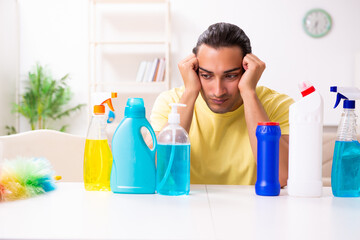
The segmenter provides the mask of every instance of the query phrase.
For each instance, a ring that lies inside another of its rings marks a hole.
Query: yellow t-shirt
[[[255,184],[256,180],[256,162],[253,156],[244,114],[244,107],[243,105],[234,111],[221,114],[215,113],[210,110],[200,93],[195,103],[193,117],[189,133],[191,147],[190,162],[190,178],[192,184],[223,184],[246,185]],[[279,122],[282,134],[283,135],[289,134],[289,125],[288,123],[289,107],[294,101],[288,96],[262,86],[257,86],[256,91],[257,95],[269,117],[270,121]],[[154,131],[160,131],[167,122],[168,115],[171,109],[169,103],[179,102],[185,88],[175,88],[160,94],[154,104],[151,115],[151,123]]]

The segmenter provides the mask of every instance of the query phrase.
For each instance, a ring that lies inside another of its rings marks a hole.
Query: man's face
[[[199,76],[202,87],[201,92],[202,96],[210,109],[215,113],[224,113],[236,110],[242,103],[242,99],[238,88],[238,84],[242,75],[242,65],[243,55],[242,50],[238,47],[224,47],[217,49],[211,47],[204,44],[199,47],[197,57],[199,64]]]

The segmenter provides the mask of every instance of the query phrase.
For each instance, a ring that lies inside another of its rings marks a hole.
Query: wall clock
[[[325,10],[321,9],[312,9],[305,14],[303,21],[303,26],[306,33],[310,36],[315,38],[319,38],[325,36],[330,30],[332,25],[332,21],[331,17]]]

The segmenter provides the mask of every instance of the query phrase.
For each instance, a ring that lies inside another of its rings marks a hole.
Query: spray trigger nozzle
[[[113,98],[117,98],[117,92],[111,92],[111,98],[109,98],[102,102],[101,104],[103,107],[106,103],[107,104],[110,110],[109,109],[107,116],[108,114],[107,119],[107,123],[112,123],[115,119],[115,113],[114,113],[115,111],[113,106],[112,101]]]
[[[106,100],[101,103],[101,105],[106,104],[109,106],[110,110],[115,111],[112,104],[111,98],[110,98]]]
[[[330,88],[330,92],[334,92],[337,93],[336,100],[334,107],[335,108],[338,106],[342,99],[349,100],[355,100],[360,99],[360,91],[358,88],[354,87],[345,87],[331,86]]]
[[[340,93],[337,93],[336,102],[334,106],[334,108],[336,108],[340,102],[342,98],[343,99],[348,99],[348,98]]]

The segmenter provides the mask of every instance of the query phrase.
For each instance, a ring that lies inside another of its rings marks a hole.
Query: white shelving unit
[[[88,77],[89,104],[91,101],[91,97],[94,92],[98,92],[111,91],[129,93],[158,93],[162,91],[170,89],[170,4],[168,0],[89,0],[89,70]],[[164,81],[158,82],[136,82],[136,76],[141,61],[151,61],[155,58],[165,58],[165,63],[166,67]]]

